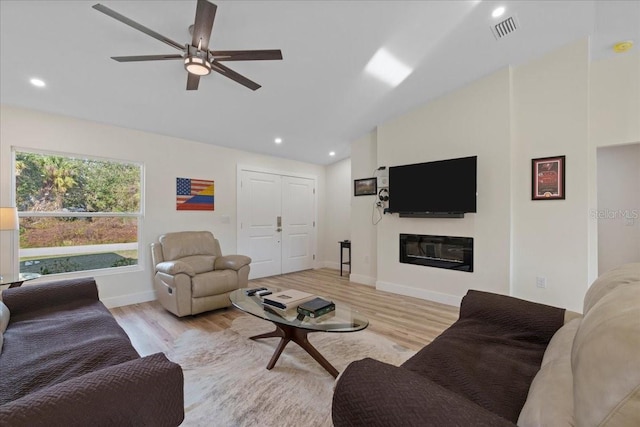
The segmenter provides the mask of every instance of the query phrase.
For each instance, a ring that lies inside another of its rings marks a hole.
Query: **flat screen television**
[[[421,163],[390,167],[389,172],[389,212],[409,216],[419,216],[431,214],[454,214],[473,213],[477,212],[477,156],[468,157]]]

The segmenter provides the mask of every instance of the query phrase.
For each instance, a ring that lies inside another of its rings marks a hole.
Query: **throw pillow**
[[[2,352],[3,336],[3,334],[6,329],[8,325],[10,316],[10,312],[7,306],[1,301],[0,302],[0,353]]]

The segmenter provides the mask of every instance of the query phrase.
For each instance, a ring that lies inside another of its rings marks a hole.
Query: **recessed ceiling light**
[[[494,9],[492,13],[492,17],[495,18],[497,18],[503,15],[505,11],[505,7],[499,7],[495,9]]]
[[[274,142],[277,144],[281,144],[282,142],[282,138],[278,138],[280,137],[276,138],[275,138]]]
[[[329,152],[329,156],[335,156],[336,153],[334,151],[330,151],[332,152]]]
[[[31,84],[37,87],[43,87],[46,85],[44,81],[40,79],[36,78],[29,79]]]
[[[374,55],[365,67],[365,71],[385,82],[394,86],[399,85],[413,70],[393,56],[383,48],[380,48]]]

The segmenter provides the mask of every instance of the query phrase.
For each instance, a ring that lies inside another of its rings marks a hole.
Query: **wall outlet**
[[[536,286],[539,288],[546,288],[547,282],[547,281],[546,277],[540,276],[536,276]]]

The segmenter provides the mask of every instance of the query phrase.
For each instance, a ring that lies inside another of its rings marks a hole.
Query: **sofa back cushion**
[[[571,354],[573,375],[575,416],[578,426],[587,426],[640,425],[640,276],[640,264],[635,263],[605,274],[595,282],[585,300],[585,314],[575,338]]]
[[[159,237],[159,240],[162,246],[164,261],[170,261],[180,259],[186,257],[200,255],[221,256],[219,244],[211,232],[205,231],[188,231],[184,232],[168,233]]]
[[[605,295],[617,287],[623,285],[640,281],[640,263],[631,263],[619,267],[606,272],[599,276],[590,287],[585,295],[583,309],[583,314],[587,314],[592,307]]]

